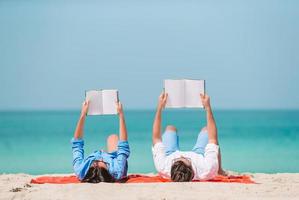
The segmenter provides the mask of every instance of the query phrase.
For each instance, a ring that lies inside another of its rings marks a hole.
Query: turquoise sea
[[[252,111],[246,110],[242,111],[216,110],[214,114],[217,122],[220,142],[223,159],[223,165],[225,169],[241,172],[264,172],[268,173],[285,172],[299,172],[299,111],[283,111],[269,110],[265,111],[259,110]],[[0,112],[0,173],[28,173],[33,174],[56,173],[72,173],[72,159],[70,142],[79,116],[79,111],[14,111],[12,112]],[[151,152],[151,132],[154,110],[130,110],[125,112],[131,150],[131,155],[129,159],[129,173],[135,173],[155,172]],[[203,111],[193,110],[164,111],[163,120],[163,126],[170,124],[177,126],[180,136],[180,145],[182,150],[187,150],[193,147],[199,130],[205,125],[205,116]],[[85,155],[97,149],[105,149],[105,138],[111,133],[118,133],[118,116],[92,116],[87,118],[85,126]]]

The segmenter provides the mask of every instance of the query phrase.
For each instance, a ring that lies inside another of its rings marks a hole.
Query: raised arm
[[[88,101],[84,101],[82,105],[82,107],[80,117],[78,121],[74,135],[74,139],[79,139],[83,138],[84,132],[84,124],[86,116],[88,109],[89,103]]]
[[[122,104],[119,102],[116,103],[116,104],[119,117],[119,140],[118,144],[117,157],[118,167],[116,168],[117,174],[117,179],[120,179],[127,175],[126,174],[125,170],[127,169],[127,160],[130,154],[129,144],[127,140],[128,140],[128,136],[126,127],[124,114]]]
[[[155,117],[153,125],[153,129],[152,140],[154,146],[157,142],[161,142],[161,129],[162,115],[162,111],[164,108],[166,104],[167,100],[167,93],[162,92],[160,96],[159,95],[159,100]]]
[[[122,105],[119,101],[117,104],[117,109],[119,117],[119,136],[120,140],[125,141],[127,141],[128,140],[127,131],[126,127],[124,114]]]
[[[83,132],[85,119],[88,108],[89,102],[84,101],[82,105],[82,107],[80,117],[78,122],[76,128],[74,135],[74,140],[73,138],[71,142],[72,144],[73,164],[74,171],[77,176],[78,176],[80,180],[83,180],[84,176],[81,173],[81,165],[84,159],[84,143],[82,139],[83,137]]]
[[[215,121],[213,116],[212,109],[210,103],[210,97],[207,95],[202,95],[201,93],[201,99],[204,107],[206,111],[207,123],[207,128],[209,140],[209,143],[212,143],[218,145],[218,140],[217,129]]]

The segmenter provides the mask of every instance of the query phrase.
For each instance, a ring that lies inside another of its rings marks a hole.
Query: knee
[[[112,135],[109,135],[107,139],[107,143],[116,142],[118,141],[118,135],[114,134],[110,134]]]
[[[201,132],[206,132],[207,131],[207,127],[205,125],[201,130]]]
[[[177,132],[177,131],[176,127],[172,125],[168,125],[165,130],[168,131]]]

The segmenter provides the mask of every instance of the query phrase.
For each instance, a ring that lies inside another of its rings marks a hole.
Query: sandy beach
[[[36,176],[24,174],[4,174],[0,175],[0,199],[6,200],[11,199],[26,199],[30,200],[37,199],[285,199],[299,199],[299,173],[290,173],[268,174],[256,173],[251,175],[258,184],[221,183],[166,183],[124,184],[109,184],[105,183],[95,184],[67,184],[63,185],[47,184],[30,184],[30,180]]]

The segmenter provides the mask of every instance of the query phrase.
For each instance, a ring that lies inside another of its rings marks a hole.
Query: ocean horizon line
[[[299,108],[214,108],[213,110],[217,112],[225,111],[240,112],[245,112],[243,111],[250,112],[254,112],[261,111],[270,112],[274,111],[281,112],[287,111],[288,112],[299,112]],[[44,108],[38,109],[40,108],[35,108],[33,109],[0,109],[0,113],[4,113],[23,112],[80,112],[80,108],[77,109],[73,108],[69,108],[63,109],[59,108],[47,109],[49,108]],[[175,112],[180,111],[178,112],[198,111],[203,111],[202,107],[198,109],[196,108],[173,108],[167,109],[167,108],[164,110],[171,112]],[[128,108],[124,110],[127,111],[132,112],[149,111],[154,111],[157,109],[155,108]]]

